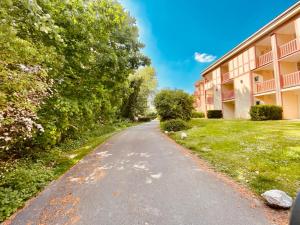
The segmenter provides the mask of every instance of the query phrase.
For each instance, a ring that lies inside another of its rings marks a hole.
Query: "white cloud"
[[[213,61],[218,57],[205,53],[200,53],[196,52],[194,56],[196,61],[197,61],[201,63],[208,63]]]

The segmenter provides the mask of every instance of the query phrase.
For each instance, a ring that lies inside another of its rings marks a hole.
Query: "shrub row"
[[[190,128],[188,124],[184,120],[180,119],[171,119],[173,120],[168,120],[161,123],[161,128],[165,131],[171,131],[178,132],[176,131],[186,130]]]
[[[207,118],[212,119],[218,119],[223,118],[223,115],[222,110],[208,110],[207,113]]]
[[[139,117],[138,120],[140,122],[150,122],[152,119],[149,117]]]
[[[206,115],[202,112],[193,111],[192,114],[192,118],[204,118],[205,116]]]
[[[255,121],[272,120],[281,120],[282,118],[282,111],[283,113],[282,107],[273,105],[257,105],[251,107],[250,112],[251,120]]]

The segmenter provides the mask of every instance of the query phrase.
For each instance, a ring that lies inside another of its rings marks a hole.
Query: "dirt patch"
[[[66,196],[54,198],[50,200],[49,205],[48,207],[43,210],[38,220],[40,225],[61,224],[62,219],[66,225],[73,224],[74,224],[79,221],[80,218],[77,214],[76,216],[77,206],[79,202],[79,197],[75,197],[70,193],[66,195]]]

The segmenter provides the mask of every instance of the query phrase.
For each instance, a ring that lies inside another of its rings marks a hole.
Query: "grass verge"
[[[242,120],[236,120],[232,121],[226,120],[216,120],[194,119],[188,123],[193,127],[185,132],[189,135],[186,139],[181,140],[180,136],[180,132],[170,134],[170,137],[174,139],[178,143],[192,150],[195,154],[211,163],[218,171],[224,172],[239,182],[248,186],[258,194],[270,189],[279,189],[285,191],[295,198],[297,191],[300,191],[300,122],[290,121],[268,121],[258,122]]]
[[[63,174],[85,156],[115,133],[125,128],[134,125],[131,123],[127,123],[123,122],[113,126],[112,125],[100,127],[96,129],[83,133],[77,140],[67,140],[62,144],[48,151],[38,151],[31,154],[24,158],[11,161],[1,162],[0,160],[0,223],[8,217],[16,211],[16,210],[24,205],[25,201],[36,195],[38,193],[48,184]]]

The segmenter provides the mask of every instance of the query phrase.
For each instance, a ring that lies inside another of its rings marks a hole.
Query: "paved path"
[[[45,225],[64,224],[95,225],[264,225],[268,223],[261,209],[251,207],[251,203],[236,192],[228,185],[209,173],[201,169],[198,164],[183,152],[180,147],[170,141],[159,132],[156,121],[127,129],[115,136],[83,160],[60,179],[53,183],[26,207],[17,214],[10,223],[14,225],[30,225],[41,224]]]

